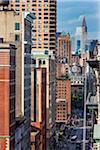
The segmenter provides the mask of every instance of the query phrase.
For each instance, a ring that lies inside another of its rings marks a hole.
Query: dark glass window
[[[20,41],[20,35],[16,34],[15,37],[15,41]]]
[[[15,30],[20,30],[20,23],[15,23]]]

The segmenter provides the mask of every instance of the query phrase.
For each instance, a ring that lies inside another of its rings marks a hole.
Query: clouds
[[[94,19],[98,19],[98,22],[99,24],[100,14],[98,13],[94,14],[85,14],[81,15],[77,18],[71,19],[69,19],[67,23],[70,25],[73,24],[77,23],[82,22],[83,17],[84,17],[85,15],[87,20],[92,19],[90,20]]]
[[[99,23],[100,17],[100,13],[99,8],[100,2],[97,0],[83,0],[85,1],[81,0],[58,0],[58,9],[57,13],[58,17],[57,16],[58,21],[57,25],[58,31],[60,31],[64,30],[66,32],[70,32],[70,34],[74,34],[75,32],[76,27],[81,25],[82,24],[82,20],[85,15],[86,19],[88,29],[88,32],[93,33],[93,32],[96,33],[91,35],[95,35],[94,36],[99,33],[100,29],[100,21]]]
[[[77,18],[68,20],[68,22],[67,22],[69,25],[77,23],[81,21],[82,21],[82,20],[84,16],[85,15],[81,15]]]

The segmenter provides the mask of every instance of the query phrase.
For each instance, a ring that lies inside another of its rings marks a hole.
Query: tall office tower
[[[87,25],[86,24],[85,17],[83,17],[82,26],[76,28],[75,39],[75,52],[78,54],[84,54],[85,52],[86,45],[87,35]]]
[[[34,15],[29,13],[17,15],[13,10],[3,10],[3,8],[0,12],[0,17],[2,18],[0,21],[0,37],[3,38],[4,41],[11,43],[15,43],[16,45],[17,50],[16,51],[16,117],[20,119],[17,120],[22,120],[22,118],[24,118],[23,125],[23,140],[21,140],[23,144],[22,145],[20,149],[30,149],[30,111],[31,93],[31,52],[31,24],[33,20],[34,16]],[[18,146],[18,143],[15,145]],[[20,126],[17,127],[20,128]]]
[[[70,64],[71,62],[71,42],[70,35],[68,34],[63,33],[58,37],[57,42],[57,49],[56,56],[59,62],[66,61],[64,62]]]
[[[33,23],[32,34],[32,43],[33,41],[32,50],[35,51],[43,51],[47,50],[48,51],[50,50],[54,52],[55,54],[56,46],[56,0],[11,0],[10,5],[10,7],[17,11],[17,12],[28,11],[33,12],[36,16],[36,21],[35,19]]]
[[[7,149],[15,149],[15,130],[16,126],[15,115],[15,110],[16,96],[15,89],[16,83],[15,74],[16,70],[15,63],[16,63],[15,56],[16,53],[15,46],[10,44],[4,40],[2,36],[0,36],[0,149],[6,150]]]
[[[82,26],[83,32],[87,33],[87,27],[86,23],[85,16],[83,17]]]
[[[31,139],[34,139],[30,141],[32,142],[30,143],[34,143],[32,144],[31,145],[32,150],[36,150],[37,149],[42,150],[46,150],[46,68],[34,68],[34,65],[32,68],[32,76],[31,89],[32,93],[31,100],[31,122],[32,130],[35,126],[38,130],[37,131],[40,130],[40,143],[41,144],[37,145],[35,140],[34,140],[36,135],[32,133],[35,133],[33,132],[31,132]],[[36,133],[36,131],[34,132]]]

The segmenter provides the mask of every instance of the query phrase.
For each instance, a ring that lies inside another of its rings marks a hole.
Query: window
[[[48,40],[48,38],[44,38],[44,40]]]
[[[19,2],[21,0],[16,0],[16,2]]]
[[[44,13],[44,15],[48,15],[48,13]]]
[[[40,21],[39,19],[38,23],[42,23],[41,19]]]
[[[32,11],[36,11],[36,8],[32,8]]]
[[[33,29],[36,28],[36,25],[33,25],[32,27]]]
[[[20,30],[20,23],[15,23],[15,30]]]
[[[16,11],[20,11],[20,9],[18,8],[16,8]]]
[[[44,23],[48,23],[48,20],[44,20]]]
[[[38,30],[39,33],[43,32],[41,31],[43,30]]]
[[[3,38],[0,38],[0,43],[3,43]]]
[[[37,35],[33,33],[32,35],[33,37]]]
[[[37,5],[36,4],[32,4],[33,7]]]
[[[36,23],[36,20],[33,20],[33,23]]]
[[[20,41],[20,35],[16,34],[15,35],[15,41]]]
[[[36,41],[36,38],[32,38],[32,40]]]
[[[48,25],[44,25],[44,28],[48,28]]]
[[[31,30],[34,32],[36,32],[36,30]]]
[[[33,45],[36,45],[36,42],[32,42]]]
[[[39,41],[42,41],[42,38],[38,38]]]
[[[40,59],[39,61],[39,65],[42,63]]]
[[[44,45],[48,45],[48,42],[44,42]]]
[[[49,6],[47,5],[49,4],[44,4],[45,7]]]
[[[43,64],[45,64],[45,60],[43,60]]]
[[[38,14],[41,15],[41,13]]]
[[[44,8],[44,11],[48,11],[48,8]]]
[[[36,60],[34,59],[32,59],[32,64],[36,64]]]
[[[42,11],[42,9],[40,8],[37,10]]]
[[[37,44],[42,45],[42,43],[40,42]]]
[[[14,6],[18,7],[21,5],[17,4]]]
[[[42,5],[43,4],[39,4],[37,5],[41,7]]]
[[[49,32],[47,31],[49,30],[44,30],[45,33]]]
[[[41,24],[40,26],[39,24],[38,28],[42,28]]]
[[[22,9],[22,11],[25,11],[25,9]]]
[[[48,36],[48,34],[44,34],[44,36]]]
[[[38,19],[41,19],[43,17],[38,17]]]

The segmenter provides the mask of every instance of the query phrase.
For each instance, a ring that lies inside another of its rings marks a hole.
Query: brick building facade
[[[14,149],[15,147],[15,130],[16,126],[15,115],[15,111],[16,95],[15,91],[16,81],[15,77],[16,67],[15,68],[16,62],[15,57],[16,53],[15,46],[10,44],[4,43],[0,43],[0,149],[6,150],[7,149]]]

